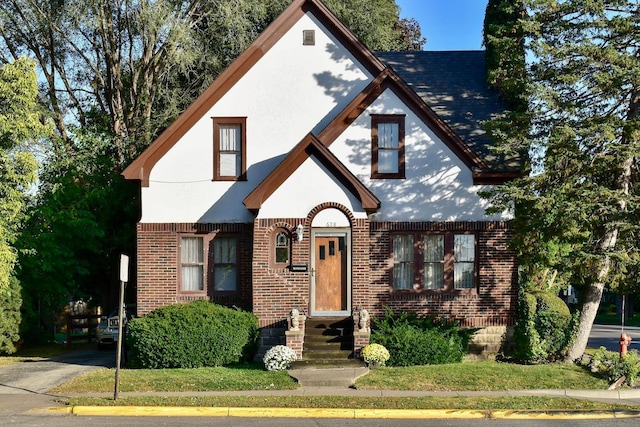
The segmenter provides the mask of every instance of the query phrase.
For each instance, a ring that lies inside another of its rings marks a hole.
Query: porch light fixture
[[[303,236],[304,228],[302,224],[298,224],[298,225],[295,230],[297,237],[298,242],[302,242],[303,238]]]

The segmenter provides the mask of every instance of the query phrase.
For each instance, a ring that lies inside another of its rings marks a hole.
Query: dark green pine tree
[[[528,6],[524,29],[528,39],[527,58],[531,86],[527,89],[531,122],[527,134],[517,134],[527,146],[532,174],[498,190],[493,199],[496,207],[504,207],[512,200],[516,206],[527,206],[530,230],[527,237],[518,243],[529,243],[530,261],[555,269],[580,290],[580,314],[577,334],[566,355],[566,361],[573,361],[583,354],[604,288],[625,285],[634,274],[638,255],[637,226],[638,222],[637,163],[640,135],[640,20],[637,2],[630,0],[530,0]]]

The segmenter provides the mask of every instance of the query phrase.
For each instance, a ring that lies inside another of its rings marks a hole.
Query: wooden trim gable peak
[[[262,205],[304,161],[313,156],[332,173],[335,178],[341,183],[362,203],[362,207],[368,214],[378,210],[381,202],[358,178],[354,176],[342,162],[313,134],[309,132],[289,153],[285,158],[243,201],[244,205],[251,211],[255,213],[260,209]]]
[[[384,68],[384,64],[363,44],[356,37],[320,0],[294,0],[256,39],[226,70],[222,72],[210,86],[139,156],[122,173],[126,179],[135,180],[140,180],[142,186],[148,186],[151,169],[187,132],[193,126],[257,63],[300,18],[308,12],[312,13],[354,56],[373,75],[379,74]]]

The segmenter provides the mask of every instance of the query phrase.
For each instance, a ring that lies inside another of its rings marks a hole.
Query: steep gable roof
[[[491,151],[492,142],[485,132],[483,123],[498,117],[507,110],[507,106],[499,97],[497,91],[490,87],[487,81],[485,51],[412,51],[410,52],[377,52],[377,56],[395,71],[418,96],[453,130],[470,149],[480,157],[486,166],[483,171],[479,171],[477,176],[483,175],[485,180],[514,177],[520,173],[521,158],[506,158]]]
[[[368,212],[376,211],[380,205],[380,200],[356,177],[352,174],[318,138],[309,132],[285,158],[243,201],[244,205],[250,210],[255,212],[261,208],[263,202],[307,159],[312,156],[318,159],[322,165],[326,167],[338,181],[342,183],[362,204],[363,209]]]
[[[140,179],[143,186],[148,186],[149,176],[151,169],[188,130],[214,105],[218,102],[237,81],[271,49],[282,36],[307,12],[311,12],[367,69],[373,75],[378,74],[384,67],[381,61],[367,48],[337,19],[320,0],[294,0],[290,6],[264,30],[252,44],[223,72],[216,79],[157,139],[138,157],[124,170],[123,175],[128,179]]]

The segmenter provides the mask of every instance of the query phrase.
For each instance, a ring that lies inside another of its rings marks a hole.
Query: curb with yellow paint
[[[482,419],[486,418],[499,419],[535,419],[539,420],[562,419],[601,419],[640,418],[640,411],[626,411],[622,410],[602,411],[529,411],[507,410],[438,410],[426,409],[422,410],[398,409],[357,409],[335,408],[277,408],[221,407],[168,407],[146,406],[73,406],[64,408],[49,408],[52,413],[80,416],[154,416],[177,417],[251,417],[274,418],[330,418],[353,419]]]

